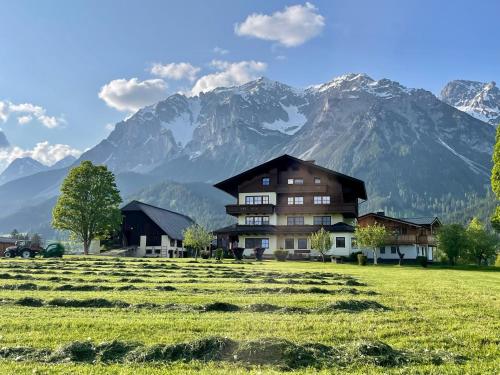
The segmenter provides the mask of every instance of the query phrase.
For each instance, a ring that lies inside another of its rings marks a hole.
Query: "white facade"
[[[136,257],[162,257],[171,258],[182,257],[183,253],[185,250],[183,246],[177,247],[178,241],[170,238],[168,235],[161,235],[161,246],[147,246],[147,240],[146,236],[140,236],[140,245],[136,251]]]

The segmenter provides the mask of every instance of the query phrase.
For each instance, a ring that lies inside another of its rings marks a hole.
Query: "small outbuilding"
[[[123,218],[121,235],[123,248],[135,248],[134,254],[139,257],[183,257],[185,250],[183,243],[184,237],[183,233],[187,228],[195,223],[190,217],[173,211],[158,207],[134,200],[121,208]]]

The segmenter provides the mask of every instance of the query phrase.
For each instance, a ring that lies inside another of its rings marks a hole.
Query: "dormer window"
[[[269,186],[270,184],[270,179],[269,177],[265,177],[263,178],[262,179],[262,186]]]

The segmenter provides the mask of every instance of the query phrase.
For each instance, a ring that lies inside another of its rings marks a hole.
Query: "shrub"
[[[215,259],[218,261],[222,261],[224,257],[224,250],[221,248],[217,248],[215,251]]]
[[[201,251],[200,255],[202,259],[209,259],[210,257],[210,252],[206,250],[202,250],[204,251]]]
[[[286,261],[286,260],[288,256],[288,252],[287,250],[279,249],[274,251],[274,255],[277,261]]]
[[[362,253],[358,253],[360,254],[357,254],[357,258],[358,262],[359,265],[364,266],[367,264],[367,256]]]
[[[240,247],[233,249],[232,248],[233,255],[235,259],[235,260],[240,261],[243,259],[244,248],[238,248]]]
[[[358,255],[360,254],[364,254],[360,251],[356,251],[356,252],[349,253],[351,254],[347,257],[347,261],[349,262],[353,262],[354,263],[358,261]]]
[[[417,256],[416,259],[417,264],[418,264],[425,268],[428,264],[428,260],[426,256]]]
[[[263,248],[255,248],[254,251],[255,258],[257,261],[261,261],[263,260],[263,256],[265,249]]]

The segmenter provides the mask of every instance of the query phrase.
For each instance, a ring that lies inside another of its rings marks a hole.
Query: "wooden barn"
[[[195,223],[189,216],[134,200],[123,207],[121,210],[123,216],[122,229],[121,235],[123,247],[135,249],[135,255],[140,257],[144,256],[151,257],[182,257],[185,250],[183,244],[183,231]]]

